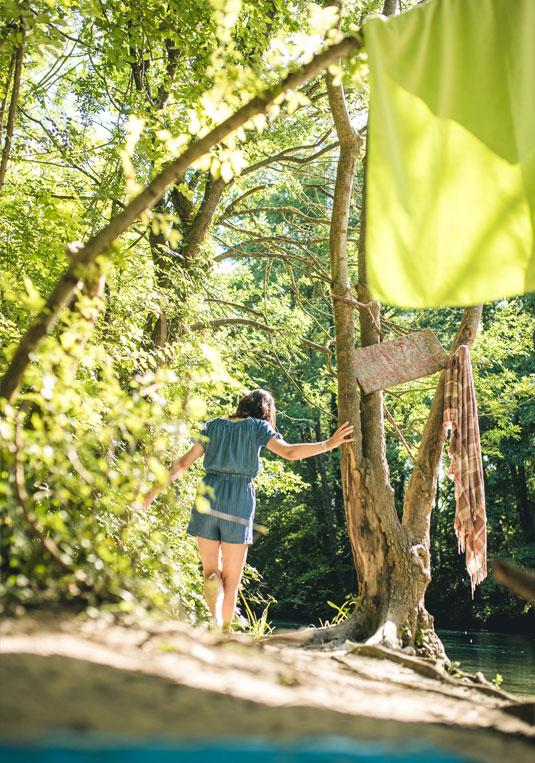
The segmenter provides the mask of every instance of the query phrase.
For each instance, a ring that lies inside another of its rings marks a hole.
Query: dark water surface
[[[482,672],[488,680],[492,681],[498,673],[504,678],[500,688],[512,693],[535,698],[535,637],[526,635],[516,635],[486,632],[436,630],[443,643],[450,659],[460,663],[460,669],[468,673]]]

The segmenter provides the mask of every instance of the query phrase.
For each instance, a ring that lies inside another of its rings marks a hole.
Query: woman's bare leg
[[[223,591],[222,574],[221,547],[220,541],[211,540],[200,537],[197,537],[198,546],[204,573],[204,592],[205,598],[211,613],[218,625],[222,627],[223,621],[222,612],[224,589]]]
[[[221,542],[222,560],[222,576],[224,595],[222,606],[222,613],[223,627],[229,626],[232,620],[236,604],[238,588],[240,583],[244,565],[247,556],[248,544],[238,544]]]

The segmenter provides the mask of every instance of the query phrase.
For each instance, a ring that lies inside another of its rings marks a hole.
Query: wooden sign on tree
[[[434,333],[430,328],[399,337],[391,341],[356,349],[355,354],[357,369],[357,378],[365,394],[393,386],[432,374],[442,369],[447,365],[448,355],[437,339]]]

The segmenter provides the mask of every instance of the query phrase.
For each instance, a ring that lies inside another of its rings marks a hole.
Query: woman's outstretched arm
[[[197,441],[188,452],[174,460],[169,469],[167,481],[164,483],[156,486],[148,493],[143,497],[142,504],[142,509],[147,509],[160,491],[166,488],[171,484],[199,458],[204,452],[204,446]]]
[[[278,455],[288,460],[297,460],[314,456],[334,449],[344,443],[352,442],[351,434],[353,430],[353,426],[346,422],[340,426],[330,438],[324,441],[312,443],[289,444],[275,437],[271,438],[266,445],[268,449]]]

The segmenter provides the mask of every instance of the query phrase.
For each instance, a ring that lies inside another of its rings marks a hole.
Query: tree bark
[[[188,268],[199,252],[204,241],[216,212],[223,193],[227,184],[222,178],[215,180],[208,175],[204,196],[197,214],[188,228],[184,243],[180,250],[180,253],[183,259],[183,267]]]
[[[311,61],[297,71],[290,74],[277,86],[254,98],[204,137],[192,143],[181,155],[162,170],[139,195],[135,198],[98,233],[90,239],[75,257],[61,278],[57,282],[44,307],[19,344],[5,374],[0,383],[0,396],[13,402],[31,357],[54,326],[61,310],[71,297],[79,280],[83,280],[85,268],[101,254],[144,212],[152,207],[163,195],[166,189],[186,172],[189,166],[257,114],[264,113],[277,97],[288,90],[295,89],[342,57],[351,55],[363,47],[362,36],[348,37],[313,57]]]
[[[394,532],[399,523],[395,510],[393,492],[385,476],[388,474],[384,454],[384,434],[382,424],[382,393],[359,398],[359,387],[356,374],[354,309],[347,257],[347,232],[353,181],[361,141],[350,120],[342,84],[335,86],[331,77],[327,75],[327,91],[331,110],[340,145],[340,151],[334,195],[330,237],[331,272],[337,360],[339,423],[349,421],[354,425],[353,445],[341,447],[341,465],[345,512],[358,580],[360,603],[349,632],[354,639],[366,638],[373,634],[386,617],[386,608],[389,598],[389,548],[394,541]],[[369,315],[364,311],[361,320],[361,342],[371,344],[378,340],[378,334]],[[379,312],[376,308],[374,318],[378,319]],[[365,261],[359,254],[359,263]],[[361,242],[365,234],[361,229]],[[340,7],[342,3],[330,3]],[[378,462],[383,466],[377,470]]]
[[[340,143],[340,153],[333,204],[330,245],[332,286],[336,341],[340,423],[349,419],[355,426],[353,445],[340,448],[345,511],[358,580],[360,602],[350,620],[332,633],[315,633],[314,640],[328,638],[365,640],[371,644],[381,644],[393,648],[422,641],[422,631],[428,632],[427,649],[443,654],[443,647],[434,634],[432,617],[424,609],[424,594],[430,580],[429,527],[442,443],[443,380],[439,384],[424,433],[417,464],[408,485],[403,525],[398,518],[387,465],[382,392],[360,395],[360,408],[354,349],[354,301],[349,283],[346,244],[351,189],[358,147],[358,136],[351,125],[342,87],[333,85],[332,79],[327,75],[329,103]],[[359,311],[361,346],[369,346],[380,342],[380,306],[370,301],[366,276],[365,228],[366,222],[366,159],[358,254],[358,301],[371,309]],[[452,351],[460,344],[473,341],[481,313],[481,307],[467,308]],[[393,12],[398,4],[385,2],[383,13]]]

